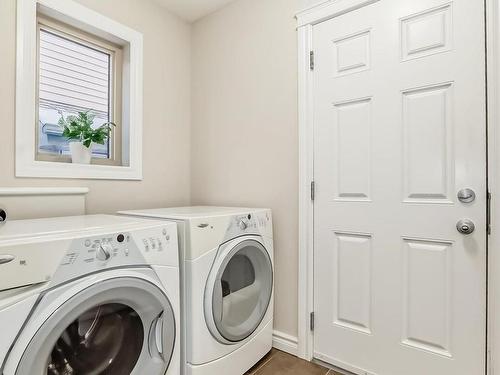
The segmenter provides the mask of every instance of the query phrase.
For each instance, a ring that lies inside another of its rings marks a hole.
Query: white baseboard
[[[288,353],[297,357],[298,353],[298,338],[282,332],[274,330],[273,333],[273,347],[277,349]]]

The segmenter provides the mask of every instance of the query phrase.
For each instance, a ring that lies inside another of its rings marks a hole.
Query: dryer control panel
[[[270,211],[262,211],[259,212],[233,216],[230,221],[227,231],[225,235],[225,241],[242,235],[252,234],[272,237],[272,230],[271,215]]]

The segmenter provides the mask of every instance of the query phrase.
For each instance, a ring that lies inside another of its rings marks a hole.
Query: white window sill
[[[122,166],[92,165],[52,162],[35,161],[16,167],[16,176],[21,177],[50,178],[94,179],[129,180],[142,180],[142,170],[139,168],[126,167]]]

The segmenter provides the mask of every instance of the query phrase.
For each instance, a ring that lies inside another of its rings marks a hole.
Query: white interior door
[[[315,312],[314,357],[359,374],[396,375],[484,375],[485,362],[486,292],[486,153],[484,15],[483,0],[381,0],[316,25],[313,29],[313,46],[315,54],[314,85],[314,176],[316,183],[316,199],[314,205],[314,298]],[[458,232],[456,225],[462,219],[470,219],[475,225],[475,231],[468,235]],[[471,188],[477,196],[472,203],[460,202],[456,193],[465,188]]]

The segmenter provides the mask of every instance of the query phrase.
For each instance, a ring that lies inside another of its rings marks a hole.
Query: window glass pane
[[[44,153],[65,155],[69,154],[69,141],[62,136],[62,128],[59,127],[58,122],[61,116],[75,115],[79,112],[91,111],[95,115],[94,127],[98,127],[111,120],[110,107],[111,58],[110,54],[79,42],[56,34],[41,27],[40,31],[39,70],[39,108],[38,151]],[[111,152],[110,147],[111,143],[109,139],[105,145],[93,145],[93,156],[100,158],[110,158]]]

